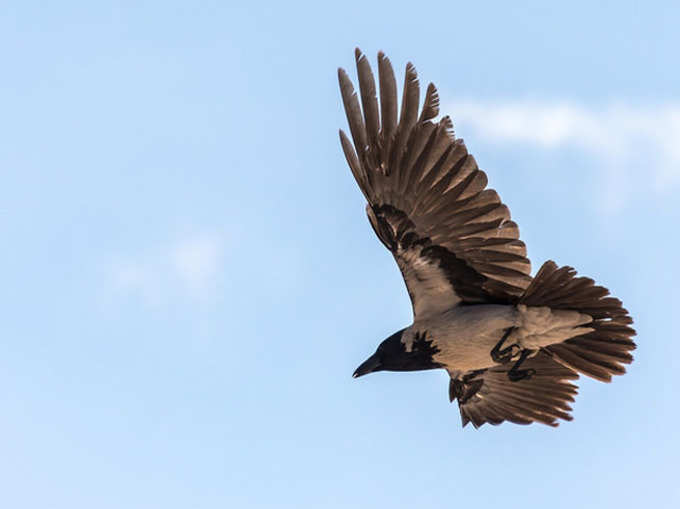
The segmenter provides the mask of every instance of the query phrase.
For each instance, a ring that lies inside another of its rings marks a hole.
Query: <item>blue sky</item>
[[[5,2],[1,11],[0,150],[1,319],[0,324],[0,500],[11,508],[424,507],[549,505],[553,507],[676,507],[678,503],[678,326],[672,321],[680,304],[677,225],[680,220],[680,69],[677,64],[679,9],[674,2],[572,2],[563,7],[527,2],[430,2],[416,5],[391,1],[322,3],[138,2]],[[572,422],[553,429],[535,425],[461,429],[457,407],[448,403],[445,373],[382,373],[353,381],[351,373],[384,337],[411,322],[410,302],[394,262],[372,233],[338,143],[337,129],[346,125],[337,86],[336,68],[343,65],[354,77],[353,50],[358,44],[371,58],[384,49],[400,75],[408,59],[414,62],[423,81],[437,83],[445,110],[519,224],[535,268],[550,257],[596,279],[624,301],[636,321],[638,351],[628,374],[607,385],[582,379]]]

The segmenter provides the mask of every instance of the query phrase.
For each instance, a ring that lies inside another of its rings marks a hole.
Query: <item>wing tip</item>
[[[406,79],[410,78],[412,82],[413,81],[417,81],[418,79],[418,74],[415,65],[410,61],[408,61],[406,65]]]

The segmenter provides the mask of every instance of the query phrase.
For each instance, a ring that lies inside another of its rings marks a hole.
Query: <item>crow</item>
[[[570,412],[578,387],[571,382],[581,374],[606,382],[626,372],[623,365],[631,363],[634,349],[632,319],[620,301],[588,277],[577,277],[575,269],[546,261],[534,276],[517,225],[495,190],[486,188],[488,179],[462,141],[455,137],[451,118],[439,117],[439,95],[433,83],[427,87],[423,107],[419,109],[420,89],[416,70],[410,62],[406,67],[401,107],[398,113],[397,85],[390,61],[382,52],[378,53],[378,90],[367,58],[358,48],[355,53],[361,103],[345,70],[338,69],[340,88],[352,140],[340,129],[340,141],[349,167],[367,201],[366,212],[376,235],[394,257],[404,279],[413,306],[413,324],[389,336],[354,373],[354,378],[377,371],[447,370],[449,377],[449,401],[457,400],[463,425],[499,424],[505,421],[521,424],[537,422],[556,427],[559,419],[572,420]]]

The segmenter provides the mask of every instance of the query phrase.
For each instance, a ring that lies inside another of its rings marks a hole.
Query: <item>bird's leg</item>
[[[502,346],[514,328],[510,327],[505,332],[503,336],[490,352],[490,355],[493,361],[497,363],[504,364],[510,361],[513,357],[519,353],[520,349],[519,345],[513,344],[503,349]]]
[[[507,373],[507,375],[510,381],[515,382],[525,379],[530,379],[537,372],[533,369],[518,369],[523,362],[524,362],[531,352],[529,349],[523,349],[521,353],[520,357],[515,363],[512,367]]]

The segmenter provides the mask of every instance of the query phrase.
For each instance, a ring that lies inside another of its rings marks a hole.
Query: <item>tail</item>
[[[567,266],[559,268],[553,261],[547,261],[541,267],[519,302],[528,306],[547,306],[553,309],[573,310],[590,315],[594,319],[588,326],[592,331],[543,348],[553,359],[568,368],[598,380],[606,382],[611,381],[612,375],[621,375],[625,373],[624,364],[630,364],[634,358],[629,352],[635,349],[636,345],[631,339],[636,333],[630,325],[634,322],[618,298],[610,297],[607,289],[596,285],[592,279],[584,277],[576,277],[576,270]]]

